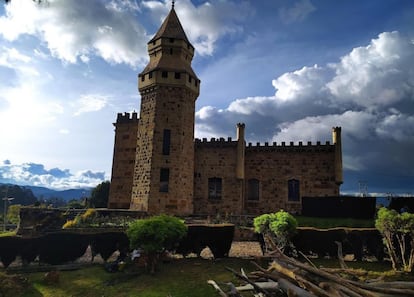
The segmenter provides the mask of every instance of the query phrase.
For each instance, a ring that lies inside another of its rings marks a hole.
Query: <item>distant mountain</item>
[[[73,199],[77,199],[85,197],[90,197],[92,189],[92,188],[71,189],[65,190],[55,190],[44,187],[30,186],[24,186],[27,188],[31,189],[34,195],[40,200],[55,198],[64,199],[62,200],[68,201]]]
[[[74,199],[78,199],[84,197],[90,197],[93,188],[70,189],[66,190],[55,190],[43,187],[24,185],[2,184],[0,182],[0,187],[5,187],[12,188],[13,186],[17,186],[21,188],[30,190],[33,194],[38,200],[42,200],[54,198],[61,199],[67,201]]]

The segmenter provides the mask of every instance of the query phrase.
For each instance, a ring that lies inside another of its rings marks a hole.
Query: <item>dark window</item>
[[[195,86],[199,85],[198,84],[198,82],[196,78],[195,80]]]
[[[171,130],[169,129],[164,129],[163,134],[163,139],[162,154],[165,155],[169,155],[170,153],[170,146],[171,134]]]
[[[160,173],[160,184],[159,191],[162,192],[168,192],[169,178],[169,169],[167,168],[161,168]]]
[[[153,73],[151,72],[149,72],[149,79],[151,79],[153,75]]]
[[[163,78],[167,78],[168,76],[168,72],[166,71],[162,71],[162,76]]]
[[[175,72],[175,77],[174,75],[175,79],[180,79],[181,77],[181,73],[177,72]]]
[[[220,200],[222,197],[222,180],[223,179],[214,177],[215,178],[209,178],[208,181],[208,197],[209,199],[213,199]]]
[[[141,81],[144,81],[145,79],[145,75],[142,75],[141,77]]]
[[[292,179],[288,181],[288,201],[300,201],[300,194],[299,190],[300,186],[299,180],[293,179]]]
[[[248,182],[248,200],[253,200],[258,201],[259,199],[259,186],[260,184],[258,179],[249,179]]]
[[[191,83],[192,82],[192,78],[189,74],[188,78],[188,82]]]
[[[170,42],[173,43],[174,43],[175,39],[174,41],[174,38],[170,38]]]
[[[173,52],[173,49],[171,47],[170,49],[170,53],[172,56]]]

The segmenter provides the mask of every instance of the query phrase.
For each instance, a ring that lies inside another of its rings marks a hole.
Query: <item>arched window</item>
[[[220,200],[222,197],[222,179],[220,178],[214,177],[208,179],[208,197],[209,199]]]
[[[248,194],[247,199],[249,200],[258,201],[259,199],[259,195],[260,183],[258,179],[249,179],[248,182],[248,188],[247,192]]]
[[[295,179],[291,179],[289,180],[288,181],[288,201],[291,201],[296,202],[300,201],[300,184],[299,180]]]

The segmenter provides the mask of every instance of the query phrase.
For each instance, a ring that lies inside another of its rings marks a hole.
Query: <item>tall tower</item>
[[[174,5],[156,34],[148,43],[149,63],[138,76],[138,88],[141,95],[140,117],[138,127],[136,154],[131,203],[130,208],[134,210],[142,210],[151,213],[188,214],[193,213],[194,144],[194,129],[195,101],[198,97],[200,81],[191,67],[191,62],[194,55],[194,48],[188,40],[174,9]]]
[[[342,155],[342,150],[341,131],[341,127],[333,127],[332,130],[332,137],[333,143],[335,146],[335,181],[337,185],[341,185],[343,182],[343,176]]]

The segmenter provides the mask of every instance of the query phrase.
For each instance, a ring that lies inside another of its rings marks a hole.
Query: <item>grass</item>
[[[0,237],[15,236],[16,234],[16,230],[12,231],[8,231],[4,232],[5,231],[0,231]]]
[[[212,279],[218,282],[240,282],[224,267],[229,267],[238,271],[243,267],[247,272],[255,269],[247,259],[228,258],[216,261],[196,258],[174,260],[170,263],[160,264],[158,272],[154,275],[149,275],[140,270],[128,270],[124,272],[109,273],[105,271],[102,265],[97,265],[73,271],[65,271],[60,273],[60,282],[56,284],[48,284],[43,281],[44,273],[34,273],[26,275],[31,285],[22,296],[27,297],[60,297],[72,296],[91,297],[114,296],[125,297],[129,296],[152,297],[164,297],[168,296],[179,297],[186,297],[190,296],[205,297],[217,296],[211,285],[207,284],[207,280]]]
[[[295,217],[298,222],[298,227],[313,227],[323,229],[339,227],[358,228],[375,228],[375,222],[373,219],[371,220],[347,218],[319,218],[315,217],[295,216]]]

